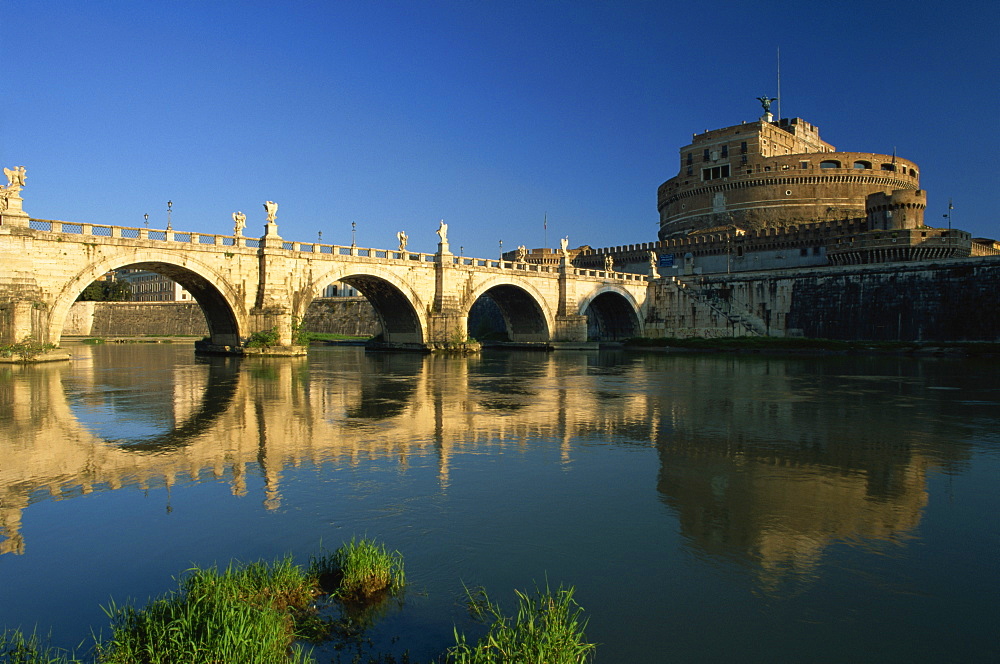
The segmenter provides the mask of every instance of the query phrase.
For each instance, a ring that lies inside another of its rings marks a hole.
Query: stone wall
[[[192,302],[133,303],[129,302],[76,302],[71,308],[64,324],[63,334],[77,336],[138,336],[157,335],[204,336],[208,334],[207,324],[199,304]],[[316,298],[310,306],[304,320],[304,328],[309,331],[357,336],[375,336],[381,328],[371,306],[364,297]]]
[[[145,302],[141,303],[121,302],[75,302],[65,320],[63,335],[102,336],[161,336],[166,335],[189,336],[204,336],[208,334],[206,319],[199,305],[193,302]]]
[[[657,286],[646,324],[646,336],[735,336],[753,334],[851,340],[955,341],[1000,341],[1000,258],[984,257],[931,262],[913,262],[779,271],[665,279]]]
[[[338,334],[353,336],[374,336],[382,330],[371,304],[363,297],[338,297],[334,298],[315,298],[306,311],[302,326],[309,332]]]

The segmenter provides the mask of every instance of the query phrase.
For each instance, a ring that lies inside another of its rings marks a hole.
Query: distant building
[[[919,171],[916,163],[890,155],[861,152],[838,152],[834,146],[820,139],[818,127],[796,117],[773,122],[769,112],[757,121],[695,134],[691,144],[680,149],[680,172],[658,188],[659,238],[663,240],[720,227],[733,227],[751,231],[865,217],[865,197],[872,193],[919,189]]]
[[[583,251],[573,259],[574,266],[602,270],[610,257],[616,271],[647,273],[651,251],[662,275],[729,272],[1000,255],[1000,243],[956,229],[925,226],[926,192],[919,188],[919,169],[915,163],[897,156],[862,152],[842,152],[820,138],[818,127],[798,118],[775,120],[767,110],[759,120],[693,135],[692,143],[680,149],[680,172],[658,188],[659,241]]]
[[[158,302],[189,301],[193,299],[190,293],[179,284],[168,277],[158,273],[144,270],[126,268],[115,271],[115,279],[129,284],[131,291],[130,301],[137,302]]]
[[[357,297],[362,295],[355,288],[341,281],[337,281],[325,287],[320,296],[325,298],[336,297]]]

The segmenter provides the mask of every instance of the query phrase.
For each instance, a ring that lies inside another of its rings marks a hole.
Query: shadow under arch
[[[613,289],[603,289],[581,305],[581,314],[587,316],[588,334],[588,341],[619,341],[642,336],[642,331],[636,303],[629,293]]]
[[[233,401],[239,384],[240,370],[239,360],[233,357],[215,356],[197,356],[195,363],[208,365],[208,374],[204,392],[199,405],[181,424],[168,431],[156,435],[132,438],[110,438],[95,436],[106,444],[127,452],[141,454],[156,454],[178,450],[190,444],[196,437],[203,436],[217,418],[227,410]]]
[[[205,317],[212,343],[225,346],[239,346],[241,342],[240,330],[245,327],[245,315],[243,326],[234,304],[240,300],[221,276],[205,266],[185,258],[185,266],[162,260],[162,251],[157,254],[157,259],[144,259],[141,252],[125,257],[111,257],[89,266],[63,288],[54,305],[50,319],[49,341],[58,344],[69,309],[83,290],[95,280],[111,270],[127,268],[135,268],[163,274],[178,283],[188,291],[199,305]]]
[[[213,344],[235,346],[240,344],[239,326],[231,307],[217,287],[203,276],[179,266],[161,262],[144,262],[131,264],[124,267],[141,269],[158,273],[168,277],[186,289],[200,306],[205,316],[209,331],[209,335]]]
[[[389,271],[383,271],[374,266],[351,266],[351,268],[334,270],[313,281],[305,298],[296,303],[297,315],[304,316],[306,309],[328,284],[339,281],[353,287],[368,300],[381,327],[383,342],[402,347],[423,347],[425,340],[426,321],[422,311],[423,305],[411,286]]]
[[[470,334],[483,336],[483,340],[507,341],[517,343],[548,342],[551,338],[549,318],[540,302],[540,297],[521,285],[510,283],[496,283],[483,289],[472,298],[468,313],[468,326]]]

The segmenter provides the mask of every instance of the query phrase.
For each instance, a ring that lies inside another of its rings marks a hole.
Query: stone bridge
[[[468,335],[469,310],[483,297],[493,301],[500,310],[510,342],[548,346],[642,336],[650,276],[574,268],[565,256],[559,266],[457,256],[450,252],[445,230],[434,254],[284,240],[271,214],[260,239],[168,229],[164,230],[36,219],[23,212],[19,187],[7,186],[0,214],[0,344],[29,338],[58,345],[69,308],[87,286],[113,269],[136,268],[165,274],[188,290],[204,311],[211,337],[210,350],[242,352],[251,333],[276,329],[282,346],[292,346],[295,323],[304,316],[310,302],[335,280],[354,286],[371,302],[381,324],[385,347],[422,350],[445,346]]]

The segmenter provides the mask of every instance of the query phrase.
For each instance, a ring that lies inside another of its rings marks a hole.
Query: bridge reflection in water
[[[953,463],[968,454],[964,445],[942,448],[937,441],[956,438],[937,402],[922,403],[921,424],[915,427],[912,408],[899,407],[917,376],[900,375],[891,389],[839,374],[846,368],[832,361],[742,360],[735,363],[717,358],[565,354],[548,355],[508,353],[474,358],[366,353],[353,349],[274,362],[218,358],[190,359],[171,349],[76,347],[72,364],[4,368],[0,384],[0,553],[23,553],[29,546],[20,531],[35,501],[67,498],[96,491],[172,486],[181,481],[226,481],[235,495],[246,495],[248,473],[263,477],[263,504],[270,510],[282,504],[282,470],[307,464],[357,464],[388,459],[403,473],[414,456],[435,459],[439,492],[447,493],[453,460],[462,454],[516,451],[536,440],[555,441],[562,461],[568,464],[592,442],[656,448],[660,463],[656,491],[677,520],[690,549],[702,555],[730,558],[753,568],[765,588],[814,567],[831,541],[897,542],[912,537],[927,501],[926,474],[929,466]],[[101,371],[105,357],[114,352],[118,364],[135,370]],[[864,427],[851,417],[861,408],[865,414]]]

